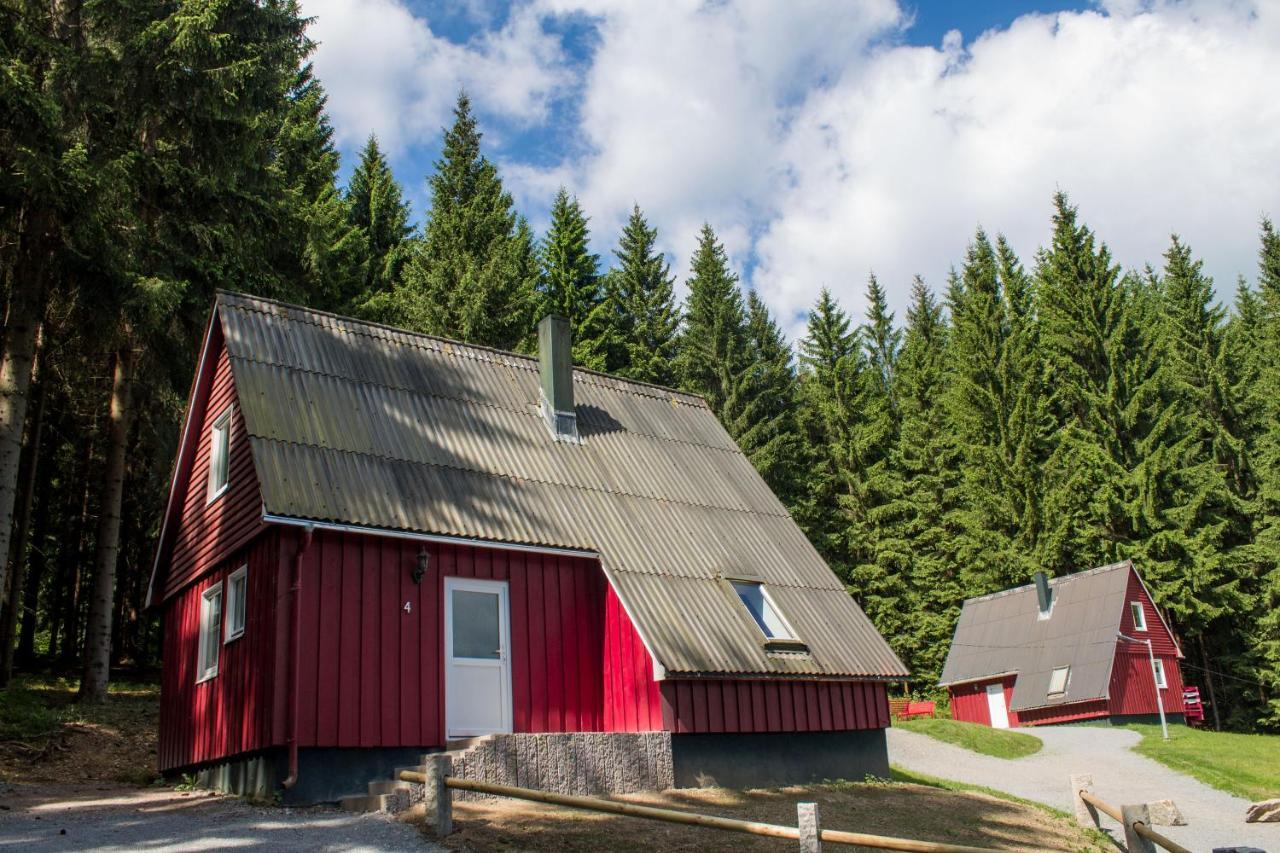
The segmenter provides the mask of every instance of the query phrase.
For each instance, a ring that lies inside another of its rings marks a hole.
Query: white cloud
[[[900,313],[915,272],[940,289],[977,225],[1007,235],[1028,266],[1048,235],[1051,195],[1064,188],[1125,266],[1158,261],[1173,230],[1188,240],[1228,294],[1238,273],[1254,274],[1258,216],[1280,214],[1280,98],[1280,8],[1274,3],[1110,1],[1091,11],[1026,16],[968,42],[953,32],[936,48],[897,44],[909,20],[892,0],[845,4],[753,2],[535,0],[512,11],[503,27],[460,46],[442,40],[398,0],[306,0],[323,44],[316,58],[340,134],[353,139],[376,129],[393,147],[439,132],[458,85],[466,85],[483,107],[519,124],[543,122],[551,98],[572,94],[578,125],[563,142],[564,161],[549,167],[518,161],[519,151],[504,151],[504,175],[536,223],[560,183],[577,192],[592,220],[598,250],[607,254],[634,200],[649,214],[683,279],[700,223],[710,221],[791,333],[824,284],[859,314],[867,274],[874,268]],[[543,23],[569,15],[587,16],[597,29],[594,53],[574,66]]]
[[[1280,213],[1280,173],[1270,165],[1280,147],[1280,66],[1275,60],[1280,31],[1275,9],[1161,4],[1128,14],[1088,12],[1026,17],[981,37],[962,52],[953,38],[941,49],[897,47],[809,98],[778,155],[791,169],[795,182],[775,200],[774,216],[756,245],[761,261],[754,280],[774,307],[788,316],[811,302],[819,285],[828,284],[859,312],[866,272],[874,268],[901,310],[912,274],[922,273],[940,290],[948,266],[959,261],[976,224],[1006,233],[1027,264],[1048,236],[1051,194],[1062,187],[1124,265],[1158,262],[1172,230],[1189,240],[1229,295],[1237,272],[1253,271],[1258,216],[1267,209]]]
[[[538,15],[527,6],[513,11],[501,29],[487,31],[466,44],[457,44],[432,32],[429,20],[414,14],[404,0],[303,0],[303,13],[316,18],[308,33],[319,45],[314,57],[315,68],[329,95],[329,110],[338,144],[348,148],[359,146],[372,131],[392,154],[437,138],[441,127],[447,123],[459,89],[465,88],[479,108],[520,123],[532,123],[544,118],[549,101],[566,79],[559,42],[541,29]]]

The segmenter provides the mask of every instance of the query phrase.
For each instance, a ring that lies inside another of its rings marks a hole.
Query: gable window
[[[223,591],[221,582],[204,592],[201,601],[198,652],[197,683],[213,678],[218,674],[218,668]]]
[[[793,640],[797,639],[785,621],[763,585],[759,583],[732,581],[732,585],[739,598],[768,640]]]
[[[1158,688],[1163,689],[1167,688],[1167,683],[1163,660],[1157,658],[1152,660],[1153,671],[1156,684]]]
[[[1048,690],[1048,696],[1065,694],[1069,678],[1070,666],[1054,668],[1050,676]]]
[[[208,483],[208,502],[211,502],[225,492],[229,484],[229,445],[231,422],[233,409],[229,406],[213,423],[210,433],[210,453]]]
[[[1145,613],[1140,601],[1130,601],[1131,615],[1135,631],[1146,631],[1147,627],[1145,619]]]
[[[224,643],[230,642],[244,634],[246,622],[247,579],[247,566],[243,566],[230,575],[227,582],[226,627]]]

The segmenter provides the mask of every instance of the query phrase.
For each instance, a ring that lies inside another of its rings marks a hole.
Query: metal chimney
[[[1052,590],[1049,585],[1047,575],[1042,571],[1037,571],[1034,576],[1034,581],[1036,589],[1039,614],[1039,618],[1044,619],[1049,618],[1052,607]]]
[[[554,438],[558,441],[580,443],[574,403],[571,349],[571,334],[568,318],[556,315],[548,315],[539,322],[538,333],[541,390],[540,401],[543,415]]]

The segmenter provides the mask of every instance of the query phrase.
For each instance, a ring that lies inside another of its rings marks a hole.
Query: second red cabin
[[[1033,584],[965,601],[940,682],[950,693],[953,718],[1002,728],[1085,721],[1144,722],[1157,720],[1161,707],[1171,722],[1183,720],[1183,684],[1179,664],[1183,654],[1131,560],[1049,580],[1040,573]]]

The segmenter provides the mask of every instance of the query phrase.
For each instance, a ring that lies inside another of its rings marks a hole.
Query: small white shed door
[[[507,582],[446,577],[445,582],[445,612],[446,730],[448,738],[511,732],[512,726],[508,587]]]
[[[986,690],[991,724],[993,728],[1007,729],[1009,724],[1003,684],[988,684]]]

